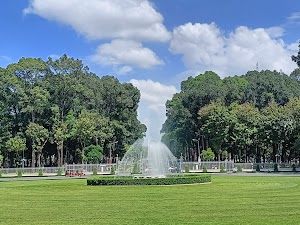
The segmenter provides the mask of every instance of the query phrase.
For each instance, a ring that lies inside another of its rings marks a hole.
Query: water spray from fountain
[[[178,172],[179,170],[177,158],[174,156],[166,145],[159,141],[152,141],[149,139],[139,139],[130,147],[119,164],[117,170],[118,175],[129,175],[134,174],[138,176],[149,177],[164,177],[170,173]]]

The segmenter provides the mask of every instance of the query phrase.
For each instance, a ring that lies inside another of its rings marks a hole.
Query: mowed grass
[[[280,224],[284,225],[295,224],[300,224],[300,177],[252,177],[230,176],[212,176],[212,183],[208,184],[169,186],[113,186],[109,187],[99,186],[87,186],[84,179],[5,182],[0,182],[0,224],[112,224],[211,224],[256,224]]]

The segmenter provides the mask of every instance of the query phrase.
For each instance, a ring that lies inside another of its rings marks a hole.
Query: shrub
[[[260,165],[258,163],[256,166],[256,172],[260,172]]]
[[[278,172],[279,171],[278,168],[278,164],[276,162],[274,165],[274,172]]]
[[[38,176],[43,176],[43,170],[44,169],[40,168],[38,170]]]
[[[110,173],[111,175],[115,175],[115,169],[116,171],[115,166],[112,166],[111,169]]]
[[[62,176],[63,173],[62,168],[58,168],[57,172],[57,176]]]
[[[185,173],[189,173],[190,167],[187,165],[185,165]]]
[[[292,171],[295,172],[296,172],[296,165],[294,163],[292,166]]]
[[[2,177],[2,170],[0,168],[0,177]]]
[[[93,167],[93,175],[97,175],[97,168],[95,167]]]
[[[210,161],[214,160],[215,156],[214,152],[210,149],[212,148],[208,148],[207,150],[203,150],[201,154],[201,158],[205,161]]]
[[[226,171],[224,166],[223,163],[220,167],[220,172],[222,173],[226,173]]]
[[[211,182],[211,175],[207,174],[200,174],[202,175],[197,174],[197,175],[175,176],[168,177],[164,178],[137,178],[125,176],[126,177],[96,177],[88,178],[87,181],[87,185],[168,185],[181,184],[185,184],[202,183]]]
[[[17,175],[18,177],[22,177],[22,170],[20,169],[17,170]]]
[[[207,166],[205,165],[203,165],[203,173],[207,173]]]
[[[239,163],[237,166],[237,172],[242,172],[242,167]]]

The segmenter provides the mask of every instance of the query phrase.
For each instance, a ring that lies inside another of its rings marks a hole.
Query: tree
[[[299,42],[299,46],[298,44],[299,49],[298,53],[295,57],[293,54],[292,58],[292,61],[296,62],[299,68],[300,68],[300,40]]]
[[[98,146],[92,145],[85,147],[84,152],[85,152],[84,159],[85,157],[87,161],[91,163],[99,163],[99,162],[102,158],[103,148],[101,146],[97,145]]]
[[[43,148],[47,141],[49,136],[49,133],[47,129],[42,126],[39,125],[31,122],[28,126],[28,127],[25,133],[31,139],[32,143],[32,159],[31,164],[32,162],[32,167],[35,167],[36,155],[37,152],[37,159],[38,157],[37,166],[40,167],[41,165],[41,156]]]
[[[232,123],[233,118],[231,118],[231,115],[228,109],[220,102],[214,102],[204,107],[199,111],[199,119],[201,124],[203,124],[201,127],[201,131],[199,131],[207,137],[205,138],[209,138],[211,146],[216,153],[222,149],[222,145],[228,140],[228,135],[229,129]]]
[[[0,166],[1,166],[3,162],[3,158],[4,158],[0,153]]]
[[[6,143],[6,147],[8,150],[8,151],[13,153],[17,155],[19,155],[19,153],[25,150],[26,150],[26,139],[21,137],[17,135],[17,136],[14,137],[9,139]]]
[[[31,117],[31,122],[35,122],[37,113],[40,114],[44,111],[50,97],[50,95],[48,91],[41,88],[42,87],[35,86],[27,92],[27,94],[22,96],[21,101],[21,103],[23,106],[22,112],[26,113],[30,113]]]
[[[95,116],[93,112],[86,111],[82,111],[78,118],[76,122],[76,129],[75,134],[78,139],[79,140],[81,145],[82,151],[81,155],[84,156],[85,154],[84,149],[85,151],[85,148],[90,142],[92,138],[94,133],[95,133],[96,125],[94,118],[94,116]],[[84,163],[84,159],[82,156],[82,163]]]
[[[6,148],[11,154],[11,163],[12,165],[14,160],[14,156],[18,159],[20,155],[20,151],[21,152],[27,149],[26,144],[26,139],[21,137],[17,135],[17,136],[14,137],[9,139],[6,143]]]
[[[205,161],[210,161],[214,160],[215,156],[214,152],[209,148],[207,150],[203,150],[201,153],[201,158]]]

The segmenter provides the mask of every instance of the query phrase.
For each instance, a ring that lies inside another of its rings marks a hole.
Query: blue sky
[[[76,0],[20,0],[16,1],[2,0],[0,4],[0,25],[2,29],[0,37],[0,66],[5,67],[9,64],[17,61],[22,57],[40,57],[46,60],[48,56],[57,57],[65,53],[72,57],[82,59],[87,66],[99,76],[108,75],[116,76],[121,82],[131,82],[141,90],[142,96],[139,112],[140,119],[153,131],[152,137],[157,135],[160,125],[164,120],[165,109],[163,104],[180,88],[180,82],[190,76],[194,76],[207,70],[214,70],[222,77],[242,74],[255,68],[257,62],[260,69],[277,69],[289,74],[297,65],[290,60],[291,55],[297,52],[297,43],[300,38],[300,6],[293,0],[264,1],[254,0],[250,1],[230,0],[225,1],[215,0],[93,0],[86,1]]]

